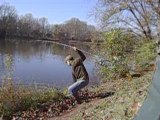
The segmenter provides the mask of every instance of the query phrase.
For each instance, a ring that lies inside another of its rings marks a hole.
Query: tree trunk
[[[1,29],[0,34],[0,38],[5,39],[6,35],[6,30],[5,29]]]

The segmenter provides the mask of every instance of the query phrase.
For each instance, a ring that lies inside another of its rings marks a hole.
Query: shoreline
[[[82,44],[91,45],[100,45],[104,43],[102,42],[94,43],[91,41],[89,42],[85,40],[81,40],[83,41],[69,39],[65,40],[51,39],[47,38],[45,39],[41,38],[37,39],[25,37],[19,37],[11,38],[7,37],[3,40],[5,41],[6,40],[10,40],[11,39],[15,41],[36,41],[47,42],[51,42],[55,43],[53,42],[64,43],[69,45],[72,44],[70,45],[75,44],[73,45],[78,44],[78,45],[80,44],[84,45]],[[2,38],[0,38],[0,39],[4,39]]]

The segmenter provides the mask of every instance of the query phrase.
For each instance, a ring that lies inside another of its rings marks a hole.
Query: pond
[[[13,80],[14,84],[18,84],[21,83],[25,85],[37,84],[42,85],[48,85],[60,88],[66,87],[73,83],[71,72],[71,67],[67,65],[64,61],[65,57],[69,54],[71,54],[75,57],[78,57],[77,53],[70,48],[64,46],[49,42],[38,41],[27,41],[9,40],[11,41],[6,41],[0,42],[0,79],[1,83],[4,78],[10,76]],[[93,57],[88,54],[85,54],[87,58],[84,64],[89,74],[90,80],[90,84],[88,85],[97,85],[99,82],[99,78],[97,77],[96,70],[96,65],[94,61]],[[90,47],[88,46],[82,45],[84,46],[78,46],[78,49],[79,48],[86,51],[90,51]]]

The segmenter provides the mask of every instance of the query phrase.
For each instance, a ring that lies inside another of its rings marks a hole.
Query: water
[[[71,74],[71,67],[67,65],[64,61],[64,59],[68,54],[72,54],[75,58],[78,55],[70,48],[52,43],[37,41],[6,41],[4,42],[0,42],[0,82],[6,76],[8,76],[8,72],[12,77],[15,84],[16,84],[20,83],[28,85],[34,84],[47,85],[53,86],[59,88],[66,87],[73,83],[73,82]],[[95,64],[93,58],[89,54],[85,54],[87,58],[84,64],[89,74],[90,80],[90,85],[94,85],[98,83],[98,78],[96,74]],[[90,50],[88,46],[77,46],[80,48],[84,50],[88,51]],[[11,63],[7,69],[6,67],[7,63],[5,62],[9,60]]]

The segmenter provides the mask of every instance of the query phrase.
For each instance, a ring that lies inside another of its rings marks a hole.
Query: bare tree
[[[47,38],[47,35],[50,34],[51,34],[50,26],[48,22],[47,18],[39,18],[41,19],[34,18],[32,14],[25,14],[24,16],[20,16],[19,19],[17,27],[18,27],[18,35],[22,37],[35,38],[39,39],[39,38],[43,39],[41,38]]]
[[[48,19],[44,17],[39,19],[39,23],[41,27],[40,30],[42,39],[43,38],[45,38],[47,33],[47,27],[49,23],[48,24]]]
[[[65,31],[70,35],[70,38],[77,40],[82,40],[82,41],[87,39],[91,39],[91,32],[94,31],[95,31],[95,27],[91,25],[87,25],[87,23],[83,21],[81,21],[77,18],[73,18],[65,22],[64,27]]]
[[[53,33],[53,38],[56,40],[62,40],[63,38],[62,32],[63,33],[62,29],[62,25],[55,24],[57,25],[53,25],[52,29]]]
[[[3,37],[7,35],[13,35],[14,31],[16,30],[16,26],[17,18],[16,9],[12,6],[7,5],[9,4],[4,4],[0,6],[0,23],[1,27],[0,28],[0,34],[1,32],[0,36],[4,36]]]
[[[156,26],[155,32],[157,36],[156,39],[158,44],[157,49],[158,54],[160,54],[160,0],[147,0],[147,2],[150,6],[151,5],[152,8],[155,13],[154,16],[155,14],[155,19],[156,21],[154,23]]]
[[[32,37],[32,28],[34,23],[34,19],[32,15],[33,14],[25,14],[25,15],[20,17],[19,24],[19,28],[22,36],[25,37]]]
[[[81,21],[77,18],[73,18],[69,20],[62,24],[57,25],[53,25],[49,24],[48,19],[44,17],[40,18],[34,18],[32,14],[30,13],[28,13],[24,15],[18,16],[14,7],[7,4],[2,4],[4,5],[0,5],[0,25],[1,23],[0,32],[0,37],[4,36],[11,37],[19,37],[35,39],[51,39],[51,38],[60,40],[61,41],[66,41],[72,38],[75,38],[75,40],[87,40],[85,39],[91,40],[92,33],[95,29],[95,27],[91,25],[87,25],[87,23],[83,21]]]
[[[150,4],[148,4],[146,0],[99,0],[97,5],[95,8],[96,12],[96,16],[100,17],[100,19],[104,28],[114,27],[118,27],[130,29],[133,32],[139,36],[144,37],[151,39],[152,39],[153,35],[152,33],[155,26],[154,27],[153,21],[154,16],[154,12]]]

